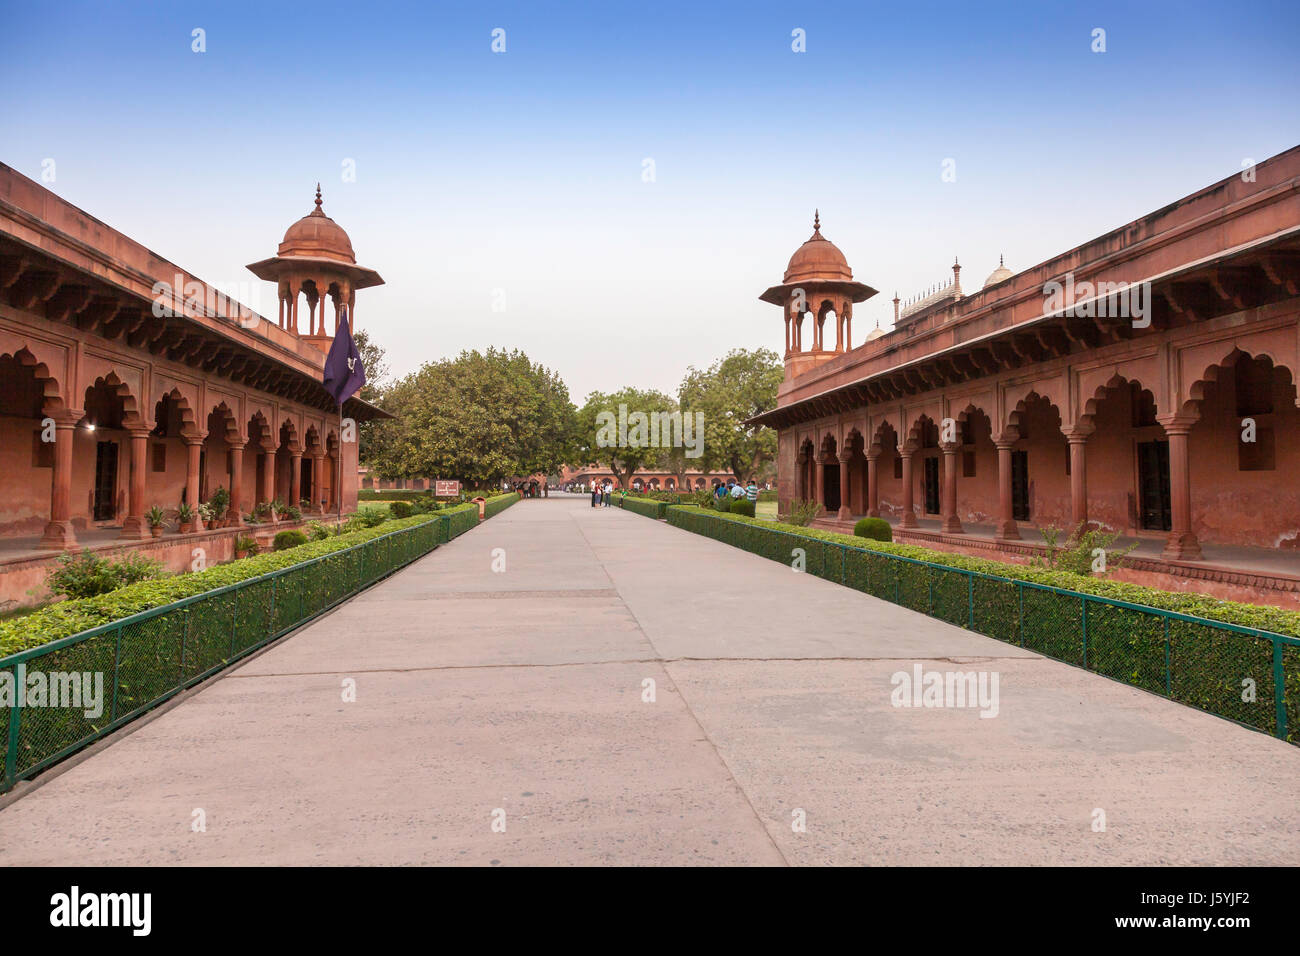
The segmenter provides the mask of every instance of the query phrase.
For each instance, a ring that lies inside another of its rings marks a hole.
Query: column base
[[[71,521],[51,521],[47,524],[39,544],[38,548],[45,550],[77,550],[78,544]]]
[[[852,516],[852,510],[847,506],[841,506],[837,512],[837,518],[841,520],[849,520]]]
[[[1163,551],[1161,557],[1167,560],[1186,561],[1202,560],[1202,552],[1195,534],[1187,532],[1185,533],[1171,533]]]
[[[995,540],[1000,541],[1010,541],[1021,540],[1021,536],[1018,530],[1018,526],[1013,522],[1007,523],[1003,522],[998,524],[995,531]]]
[[[919,527],[918,521],[914,513],[910,511],[905,511],[902,515],[900,520],[899,527],[907,529],[914,529]]]
[[[129,516],[124,519],[122,530],[118,538],[129,540],[140,540],[152,537],[151,531],[143,516]]]
[[[943,517],[941,524],[941,532],[947,534],[964,534],[964,530],[961,524],[960,519],[955,516]]]

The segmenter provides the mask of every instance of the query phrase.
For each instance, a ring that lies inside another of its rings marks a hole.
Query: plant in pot
[[[224,519],[229,508],[230,500],[230,493],[222,486],[218,486],[214,493],[210,496],[207,503],[212,507],[215,515],[218,519]]]
[[[281,499],[276,499],[272,504],[272,508],[278,521],[285,521],[290,520],[290,507]]]
[[[177,517],[180,532],[186,534],[193,532],[195,529],[195,512],[192,506],[182,501],[177,508]]]
[[[153,537],[160,537],[163,531],[165,519],[165,511],[160,507],[156,505],[146,511],[145,518],[150,528]]]
[[[241,559],[258,553],[260,549],[257,540],[253,535],[241,535],[236,536],[234,543],[234,550],[236,559]]]
[[[271,506],[268,502],[262,501],[256,505],[251,516],[253,523],[258,523],[273,520],[273,516]]]

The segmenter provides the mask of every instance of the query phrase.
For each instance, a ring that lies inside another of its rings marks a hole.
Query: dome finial
[[[814,235],[820,235],[819,231],[820,227],[819,210],[815,208],[814,227]]]
[[[318,211],[322,211],[322,200],[321,185],[318,181],[316,188],[316,192],[315,205]]]
[[[1004,267],[1004,257],[1001,253],[1000,256],[1000,267]]]

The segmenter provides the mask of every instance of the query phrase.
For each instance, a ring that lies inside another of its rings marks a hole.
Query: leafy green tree
[[[473,487],[495,484],[508,477],[555,472],[573,453],[576,432],[575,411],[563,381],[553,371],[531,362],[523,352],[489,348],[486,352],[466,351],[455,359],[428,363],[384,391],[384,408],[399,417],[382,425],[383,436],[372,448],[371,465],[382,479],[419,477],[456,478]]]
[[[376,343],[372,342],[367,331],[357,331],[353,337],[366,372],[367,382],[358,392],[357,398],[382,407],[384,390],[389,373],[385,350]],[[359,463],[369,464],[376,447],[385,438],[383,421],[360,422],[357,429]]]
[[[704,454],[693,467],[733,472],[740,480],[769,478],[774,472],[778,438],[774,429],[747,427],[743,421],[776,407],[778,389],[785,375],[780,356],[768,349],[735,349],[705,370],[689,367],[679,389],[679,401],[684,414],[704,413]]]
[[[627,387],[613,393],[592,392],[577,414],[579,428],[575,460],[607,466],[617,475],[621,488],[628,489],[635,471],[662,467],[669,451],[653,417],[678,411],[677,402],[662,392]]]

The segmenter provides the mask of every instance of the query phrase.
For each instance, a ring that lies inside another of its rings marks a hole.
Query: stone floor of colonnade
[[[1300,864],[1300,749],[1094,675],[955,628],[730,547],[618,509],[592,510],[585,495],[523,501],[261,654],[0,810],[0,864]],[[987,720],[976,710],[891,707],[891,674],[926,669],[991,671],[999,674],[999,712]],[[656,681],[656,702],[643,702],[643,681]],[[342,684],[355,679],[356,702],[342,701]],[[504,551],[505,572],[490,570],[497,548]],[[806,815],[806,832],[791,827],[796,810]],[[1105,832],[1092,829],[1096,810],[1105,811]],[[191,829],[201,809],[207,832]]]

